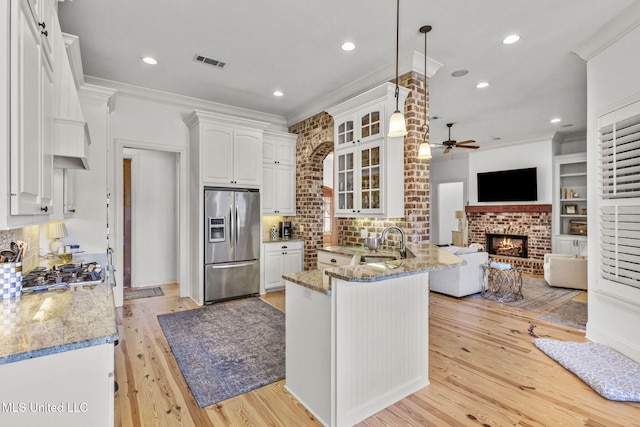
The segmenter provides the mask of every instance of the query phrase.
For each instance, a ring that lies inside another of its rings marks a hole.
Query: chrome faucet
[[[380,244],[384,244],[385,240],[385,237],[387,233],[390,229],[395,229],[399,231],[401,235],[400,249],[399,251],[402,258],[406,258],[406,237],[404,231],[398,227],[394,225],[385,228],[382,232],[380,236],[379,241]]]

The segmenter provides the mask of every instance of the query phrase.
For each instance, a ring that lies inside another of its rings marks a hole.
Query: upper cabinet
[[[10,52],[10,111],[4,113],[9,115],[10,128],[9,155],[5,159],[10,161],[7,168],[10,172],[10,198],[9,202],[11,215],[47,215],[52,206],[53,188],[53,73],[51,59],[46,57],[42,44],[43,40],[54,36],[53,31],[46,30],[46,21],[42,21],[34,12],[40,12],[39,8],[52,12],[51,8],[44,7],[49,0],[40,0],[36,5],[26,0],[13,0],[11,4],[11,38],[3,43]],[[10,218],[3,218],[4,225],[41,222],[46,219],[13,220]]]
[[[296,145],[297,135],[281,132],[265,131],[263,136],[262,159],[263,188],[262,195],[262,215],[296,215]]]
[[[268,123],[199,111],[195,111],[186,121],[191,133],[191,165],[201,185],[207,185],[244,188],[260,188],[262,176],[261,170],[262,160],[262,134]]]
[[[54,168],[59,166],[58,161],[59,120],[64,100],[76,97],[75,110],[80,111],[75,85],[67,83],[69,63],[53,0],[11,0],[0,5],[0,21],[9,23],[9,30],[0,32],[0,56],[9,59],[0,65],[8,77],[0,80],[0,129],[7,130],[0,135],[0,161],[5,163],[1,169],[4,173],[0,178],[0,229],[9,229],[48,222],[51,216],[55,194],[54,184],[60,180],[54,179]],[[83,139],[86,130],[83,126]]]
[[[375,88],[327,110],[334,118],[334,145],[336,162],[334,176],[334,203],[336,217],[370,217],[395,218],[404,216],[404,149],[403,138],[387,138],[386,125],[395,109],[395,86],[389,82]],[[401,110],[409,90],[401,87],[399,103]]]

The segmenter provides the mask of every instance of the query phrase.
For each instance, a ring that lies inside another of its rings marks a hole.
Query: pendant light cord
[[[399,111],[399,68],[398,64],[399,60],[399,10],[400,0],[397,0],[397,14],[396,37],[396,83],[395,91],[396,105],[396,111]]]
[[[424,77],[424,128],[425,128],[423,141],[424,139],[425,143],[427,139],[427,135],[429,131],[429,126],[427,122],[427,36],[428,30],[424,32],[425,36],[424,41],[424,53],[425,51],[424,60],[424,68],[425,72]]]

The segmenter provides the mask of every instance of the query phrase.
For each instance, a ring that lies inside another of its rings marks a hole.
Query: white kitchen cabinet
[[[554,188],[553,249],[553,253],[566,253],[571,254],[580,253],[586,245],[587,239],[587,168],[586,153],[577,153],[557,155],[554,159]]]
[[[317,250],[317,269],[331,268],[343,266],[347,266],[353,264],[354,260],[354,256],[328,252],[321,250]]]
[[[260,169],[261,163],[260,152],[262,137],[262,132],[214,125],[208,125],[203,129],[202,140],[203,181],[208,184],[215,184],[248,187],[259,187],[261,178]]]
[[[263,215],[296,215],[295,201],[296,197],[296,161],[295,152],[297,135],[280,132],[265,131],[263,139],[262,173],[263,177],[262,211]]]
[[[5,157],[10,175],[10,197],[4,204],[9,206],[10,216],[2,217],[2,226],[9,228],[16,226],[46,222],[52,205],[53,189],[53,74],[51,58],[46,56],[46,50],[42,45],[42,38],[53,37],[53,31],[44,36],[43,21],[38,22],[33,10],[45,10],[51,15],[47,19],[52,19],[53,10],[48,0],[40,0],[36,3],[32,3],[27,0],[14,0],[2,10],[3,14],[11,12],[11,37],[0,42],[10,53],[10,105],[10,109],[2,119],[10,122],[10,140],[1,142],[10,155]],[[0,90],[5,96],[8,92]]]
[[[114,344],[108,343],[0,365],[0,372],[3,382],[0,398],[3,403],[3,410],[0,418],[2,425],[27,427],[52,426],[100,426],[109,427],[114,425]]]
[[[303,271],[303,241],[277,241],[275,242],[267,242],[263,243],[264,262],[264,289],[266,292],[284,288],[285,282],[281,275],[285,274]]]
[[[334,142],[336,164],[334,174],[334,203],[336,217],[366,217],[395,218],[404,216],[404,149],[403,138],[389,138],[386,134],[386,124],[395,109],[395,86],[389,82],[379,86],[327,110],[334,118],[335,127]],[[400,104],[402,107],[409,90],[400,87]]]
[[[62,169],[54,168],[54,177],[53,181],[54,187],[53,210],[50,219],[52,220],[70,218],[76,213],[75,202],[75,171],[72,169]]]

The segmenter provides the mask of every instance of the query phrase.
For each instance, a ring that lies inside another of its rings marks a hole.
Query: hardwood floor
[[[459,299],[430,293],[430,385],[361,423],[360,426],[560,426],[640,426],[640,403],[613,402],[601,397],[576,377],[537,349],[532,343],[528,331],[529,321],[536,325],[535,332],[538,336],[570,341],[585,341],[584,331],[538,320],[538,314],[470,297]],[[196,304],[188,298],[179,298],[177,285],[164,285],[165,296],[125,301],[125,305],[118,309],[120,340],[115,349],[116,377],[119,387],[115,397],[115,426],[316,426],[321,425],[284,388],[283,380],[201,410],[191,395],[155,317],[159,314],[196,308]],[[274,292],[263,298],[284,311],[284,292]],[[577,298],[586,300],[586,292]]]

